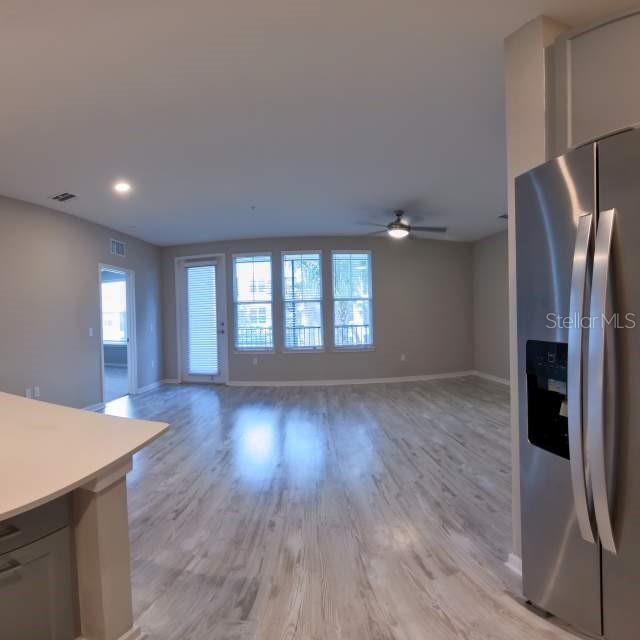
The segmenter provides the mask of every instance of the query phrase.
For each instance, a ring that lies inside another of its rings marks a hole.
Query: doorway
[[[101,320],[100,324],[103,402],[107,402],[136,392],[134,333],[133,271],[100,264],[100,306]]]
[[[179,356],[180,364],[180,380],[188,382],[205,382],[222,383],[227,381],[227,355],[224,256],[217,256],[205,259],[182,259],[178,261],[176,271],[178,281],[180,340]]]

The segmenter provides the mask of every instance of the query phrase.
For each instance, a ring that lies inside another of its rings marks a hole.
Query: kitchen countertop
[[[109,416],[78,409],[74,409],[0,392],[0,521],[38,506],[100,477],[169,429],[166,423],[148,421]]]

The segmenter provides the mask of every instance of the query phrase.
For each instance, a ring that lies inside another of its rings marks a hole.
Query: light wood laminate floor
[[[503,564],[509,550],[511,530],[510,509],[511,492],[508,388],[474,377],[415,383],[321,388],[236,388],[201,386],[170,386],[134,399],[124,398],[108,405],[107,412],[171,422],[171,431],[136,456],[129,482],[129,496],[135,617],[149,638],[163,640],[526,640],[575,638],[552,621],[541,618],[517,600],[518,583]]]

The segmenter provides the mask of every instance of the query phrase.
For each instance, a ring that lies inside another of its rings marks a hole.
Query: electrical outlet
[[[94,333],[94,331],[93,327],[90,327],[89,330],[89,337],[93,337]]]
[[[32,399],[33,397],[33,391],[31,387],[27,387],[25,390],[25,397],[29,399]]]
[[[402,361],[406,361],[406,354],[402,353],[400,356],[400,360]]]
[[[35,385],[33,388],[33,396],[35,399],[39,399],[41,394],[40,393],[40,389],[39,385]]]
[[[258,365],[258,359],[259,358],[255,357],[253,359],[253,365],[256,366]]]

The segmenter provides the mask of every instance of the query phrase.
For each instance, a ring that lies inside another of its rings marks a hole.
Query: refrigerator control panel
[[[528,439],[533,445],[569,460],[568,422],[567,415],[567,344],[530,340],[526,346],[526,365],[528,420]]]

